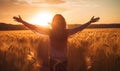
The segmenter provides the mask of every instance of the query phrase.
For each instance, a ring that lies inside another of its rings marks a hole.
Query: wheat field
[[[77,33],[78,34],[73,35],[68,38],[68,71],[120,71],[120,29],[118,28],[119,29],[113,28],[115,29],[109,28],[107,29],[86,29],[82,31]],[[25,31],[27,30],[17,31],[0,31],[0,71],[48,71],[49,64],[48,57],[48,45],[49,41],[48,36],[38,35],[29,30]]]

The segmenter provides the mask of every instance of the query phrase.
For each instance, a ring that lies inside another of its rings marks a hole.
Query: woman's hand
[[[22,23],[23,21],[20,15],[18,17],[14,16],[13,19],[18,22]]]
[[[92,23],[99,21],[100,18],[98,17],[94,18],[94,15],[89,22]]]

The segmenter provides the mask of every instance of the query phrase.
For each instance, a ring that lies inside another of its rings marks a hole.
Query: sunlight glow
[[[37,25],[43,26],[44,27],[48,27],[49,25],[49,23],[51,23],[53,16],[51,13],[47,12],[42,12],[38,14],[37,15],[30,19],[30,23]]]

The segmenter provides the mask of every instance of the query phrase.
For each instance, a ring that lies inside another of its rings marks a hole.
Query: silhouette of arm
[[[77,33],[79,31],[81,31],[85,28],[92,23],[97,22],[100,18],[99,17],[95,18],[94,19],[94,15],[91,19],[91,20],[84,24],[80,26],[70,29],[68,29],[68,35],[71,35]]]
[[[19,15],[18,17],[15,16],[12,18],[16,20],[15,21],[19,22],[23,24],[31,30],[41,34],[49,35],[49,30],[51,29],[42,27],[38,26],[40,27],[30,24],[27,22],[23,20],[22,19]]]

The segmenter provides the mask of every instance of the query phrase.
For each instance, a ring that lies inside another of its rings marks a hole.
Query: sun
[[[53,16],[51,13],[47,12],[42,12],[38,14],[37,15],[30,19],[30,23],[41,26],[46,27],[50,26],[49,25],[49,23],[51,23]]]

